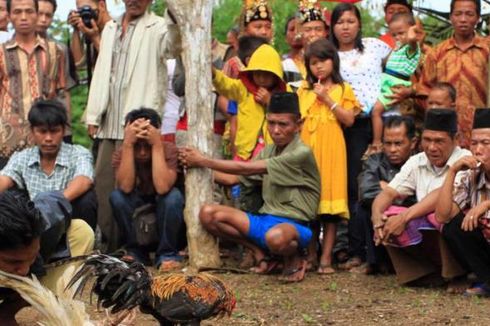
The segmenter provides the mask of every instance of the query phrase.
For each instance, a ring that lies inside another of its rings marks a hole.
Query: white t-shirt
[[[162,121],[161,134],[175,134],[176,130],[177,123],[179,119],[179,110],[181,103],[181,98],[174,93],[172,85],[172,81],[175,69],[176,63],[176,59],[167,59],[168,84],[167,97],[166,102],[164,108],[164,113]]]
[[[13,34],[9,32],[5,31],[0,31],[0,44],[2,44],[10,40],[11,39]]]
[[[340,63],[340,71],[343,79],[351,85],[356,96],[362,106],[362,110],[366,113],[370,112],[380,94],[381,79],[382,71],[382,60],[387,57],[392,49],[384,42],[375,38],[363,38],[364,51],[362,53],[357,49],[346,51],[339,51]]]

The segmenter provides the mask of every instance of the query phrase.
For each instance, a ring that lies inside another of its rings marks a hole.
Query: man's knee
[[[294,238],[291,234],[282,228],[275,227],[271,229],[266,233],[265,237],[267,246],[271,251],[275,253],[279,253],[285,250],[290,246],[291,242]]]
[[[184,203],[184,198],[180,191],[176,188],[174,186],[167,194],[163,195],[159,195],[157,198],[157,202],[161,202],[167,207],[183,209]]]
[[[202,225],[206,228],[213,224],[215,221],[216,205],[212,205],[206,204],[201,207],[199,214],[199,218]]]
[[[73,219],[67,231],[67,238],[70,249],[71,256],[77,256],[84,255],[88,254],[92,252],[94,247],[95,236],[93,231],[91,227],[84,221],[80,219]]]

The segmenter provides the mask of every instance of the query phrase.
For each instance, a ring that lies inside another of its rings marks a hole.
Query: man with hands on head
[[[443,235],[459,262],[468,270],[476,274],[478,280],[464,294],[469,295],[490,296],[490,185],[488,181],[490,176],[490,109],[476,109],[471,136],[471,148],[472,156],[466,156],[458,160],[449,170],[439,195],[436,208],[436,217],[439,222],[446,223],[443,228]]]
[[[153,204],[155,208],[156,223],[158,242],[155,257],[155,264],[162,272],[181,267],[182,257],[178,255],[179,250],[185,248],[185,226],[183,218],[184,199],[181,193],[175,186],[177,178],[177,151],[175,145],[169,142],[162,142],[160,133],[161,119],[155,110],[142,108],[127,113],[123,144],[120,149],[113,154],[113,163],[116,173],[116,183],[117,189],[111,193],[110,200],[113,212],[119,228],[123,234],[128,254],[126,258],[143,262],[148,260],[148,248],[139,244],[136,235],[136,227],[133,216],[136,209],[147,204]]]

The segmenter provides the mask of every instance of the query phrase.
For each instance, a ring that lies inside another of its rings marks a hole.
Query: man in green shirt
[[[316,217],[320,193],[320,177],[314,157],[310,149],[299,138],[301,122],[297,95],[293,93],[275,93],[271,98],[267,113],[268,130],[275,144],[266,146],[263,150],[253,161],[245,162],[218,160],[203,156],[198,150],[187,148],[181,149],[178,156],[186,167],[206,167],[215,170],[215,178],[217,182],[230,185],[240,182],[246,186],[261,184],[263,205],[256,214],[221,205],[205,205],[201,208],[200,217],[203,227],[213,235],[229,239],[251,249],[258,264],[253,270],[258,273],[265,273],[276,267],[278,261],[269,259],[269,254],[284,258],[284,268],[281,280],[288,282],[298,282],[304,278],[306,270],[305,252],[312,235],[308,224]]]

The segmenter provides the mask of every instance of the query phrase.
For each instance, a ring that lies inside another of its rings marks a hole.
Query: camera
[[[98,17],[96,10],[92,9],[90,6],[86,5],[78,9],[78,13],[84,24],[87,28],[92,28],[92,19],[97,21],[97,15]]]

